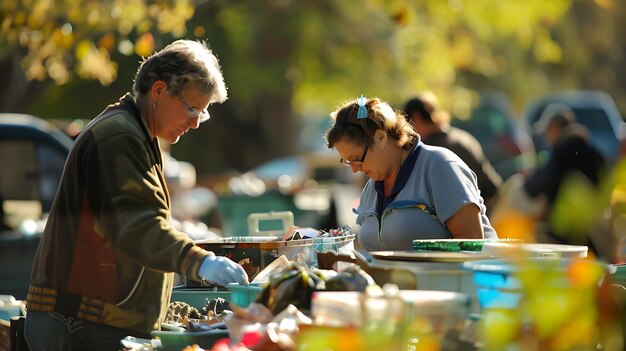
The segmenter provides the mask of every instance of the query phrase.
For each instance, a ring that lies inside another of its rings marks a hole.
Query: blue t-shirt
[[[358,238],[360,245],[368,251],[387,250],[412,250],[413,239],[448,239],[453,237],[444,223],[466,204],[474,203],[479,207],[485,239],[497,238],[497,234],[491,225],[486,215],[486,207],[478,189],[476,176],[458,156],[446,148],[426,145],[418,141],[401,167],[391,195],[385,199],[382,181],[369,180],[362,191],[358,208],[353,210],[357,215],[357,223],[361,226]]]

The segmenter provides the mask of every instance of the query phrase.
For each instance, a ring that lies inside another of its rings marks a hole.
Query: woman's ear
[[[374,146],[382,149],[386,146],[388,139],[387,133],[386,133],[380,129],[375,132],[374,137]]]

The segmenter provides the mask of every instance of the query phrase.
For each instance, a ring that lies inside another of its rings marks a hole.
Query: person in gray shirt
[[[327,146],[335,149],[341,158],[339,162],[351,168],[353,172],[361,172],[370,178],[362,191],[358,207],[353,210],[357,215],[357,223],[361,226],[358,238],[359,245],[367,251],[388,250],[411,250],[415,239],[489,239],[498,237],[486,215],[486,207],[478,189],[476,176],[458,156],[448,149],[424,144],[400,111],[394,111],[387,103],[375,98],[362,97],[348,102],[330,115],[334,122],[326,134]]]

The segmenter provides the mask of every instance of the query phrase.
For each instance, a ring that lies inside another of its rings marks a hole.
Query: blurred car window
[[[0,169],[0,219],[2,223],[0,234],[0,294],[8,294],[20,299],[26,298],[30,277],[30,273],[34,257],[48,212],[51,207],[58,186],[65,162],[73,141],[70,137],[46,121],[31,115],[20,114],[0,113],[0,158],[2,162]]]
[[[4,139],[0,141],[0,157],[3,161],[3,166],[0,170],[0,197],[6,200],[37,200],[39,197],[39,188],[36,181],[37,179],[36,144],[33,140],[17,139]]]
[[[41,207],[40,216],[46,213],[50,210],[60,179],[66,159],[73,141],[70,137],[47,122],[34,116],[21,114],[0,114],[0,157],[3,161],[3,166],[0,172],[0,197],[4,202],[4,211],[16,220],[24,219],[19,213],[12,213],[11,204],[16,201],[30,201]]]

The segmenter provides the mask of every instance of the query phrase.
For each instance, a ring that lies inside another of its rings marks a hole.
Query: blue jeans
[[[123,329],[116,328],[100,324],[89,322],[81,319],[69,317],[65,317],[57,313],[37,312],[29,311],[26,317],[24,334],[30,351],[59,350],[69,351],[86,350],[118,351],[123,349],[120,342],[125,337],[130,335],[143,338],[150,338],[150,336]]]

